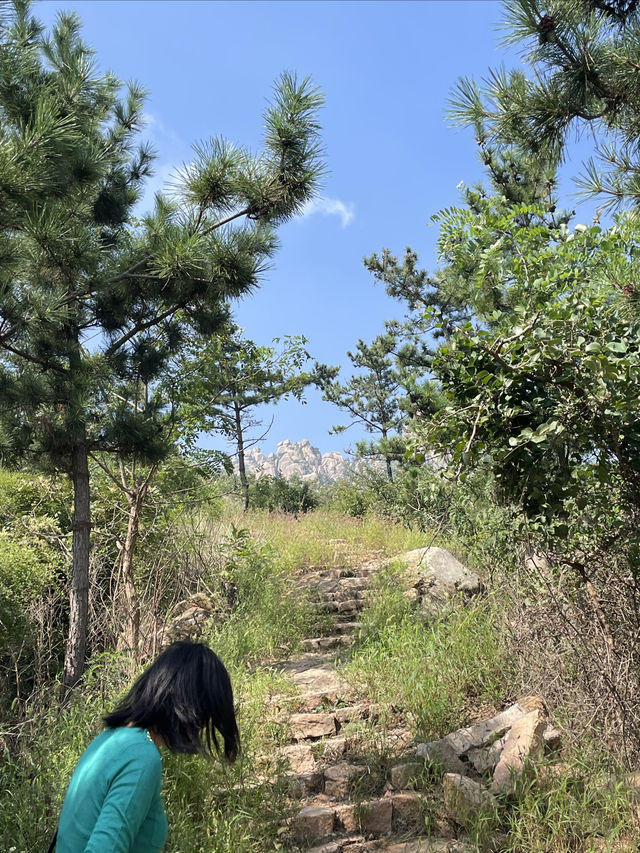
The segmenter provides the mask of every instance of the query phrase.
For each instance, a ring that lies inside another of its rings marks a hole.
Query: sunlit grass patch
[[[554,764],[541,764],[534,775],[515,800],[499,800],[493,810],[483,810],[468,826],[469,835],[482,851],[497,850],[502,853],[630,853],[637,850],[640,825],[636,801],[632,791],[624,782],[624,773],[620,767],[612,765],[610,757],[587,745],[580,753],[570,752]]]
[[[379,574],[371,591],[368,605],[362,616],[362,637],[344,669],[345,677],[374,701],[401,711],[417,735],[430,739],[439,737],[464,724],[467,706],[481,702],[499,703],[509,688],[510,667],[500,635],[499,619],[491,600],[465,605],[453,605],[446,615],[427,620],[414,610],[398,582],[399,567],[391,566]]]
[[[269,709],[269,697],[292,690],[282,675],[272,670],[249,671],[248,667],[231,667],[243,753],[235,764],[196,756],[174,755],[163,749],[163,793],[170,825],[169,853],[238,853],[277,849],[278,830],[288,811],[286,781],[272,781],[282,770],[275,753],[285,736],[281,723]],[[42,695],[27,708],[27,720],[0,744],[0,850],[16,848],[17,853],[37,853],[46,849],[55,829],[66,787],[79,757],[102,727],[101,717],[128,685],[132,674],[128,660],[118,655],[103,655],[89,666],[88,675],[68,706],[62,709]]]
[[[245,515],[226,516],[226,520],[247,528],[258,541],[267,543],[273,547],[283,566],[293,571],[310,566],[357,566],[364,556],[375,554],[383,558],[391,558],[405,551],[433,544],[433,536],[427,533],[409,530],[390,521],[373,516],[354,518],[331,510],[319,510],[297,517],[260,511],[251,511]]]

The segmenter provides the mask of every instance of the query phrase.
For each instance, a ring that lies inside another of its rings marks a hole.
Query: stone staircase
[[[433,832],[433,792],[419,782],[426,771],[411,749],[414,737],[398,715],[381,715],[379,707],[358,694],[340,677],[337,667],[360,630],[359,616],[365,605],[369,584],[378,567],[374,560],[357,568],[325,568],[307,571],[300,582],[327,615],[325,635],[305,640],[301,656],[274,666],[297,686],[298,693],[272,699],[277,717],[288,733],[288,744],[280,748],[294,814],[282,828],[283,849],[323,853],[359,853],[364,850],[391,853],[464,853],[476,849],[456,839],[454,831],[444,818]],[[425,816],[430,805],[432,832],[428,832]]]

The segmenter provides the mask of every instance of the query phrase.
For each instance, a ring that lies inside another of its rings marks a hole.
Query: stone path
[[[380,708],[355,693],[338,674],[336,666],[360,629],[359,615],[364,606],[370,580],[378,567],[365,564],[361,569],[335,568],[309,570],[302,581],[322,608],[334,617],[327,635],[306,640],[299,658],[276,665],[299,689],[299,694],[274,700],[279,719],[287,727],[289,743],[280,750],[287,764],[290,796],[295,805],[293,818],[283,829],[283,841],[287,849],[320,853],[359,853],[364,850],[391,853],[468,853],[475,848],[453,838],[445,825],[435,834],[427,835],[425,814],[431,792],[414,790],[413,784],[424,768],[416,758],[412,735],[399,718],[380,720]]]

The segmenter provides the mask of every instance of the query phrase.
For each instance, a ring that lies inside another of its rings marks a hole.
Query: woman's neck
[[[164,741],[161,735],[154,730],[150,728],[146,730],[150,739],[157,747],[164,746]],[[129,722],[131,723],[126,724],[126,727],[137,727],[144,728],[133,722]]]

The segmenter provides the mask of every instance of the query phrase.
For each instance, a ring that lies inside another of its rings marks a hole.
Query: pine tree
[[[595,148],[595,157],[588,160],[578,184],[587,196],[602,196],[603,207],[640,204],[640,160],[637,143],[640,131],[640,5],[635,0],[504,0],[504,43],[521,45],[523,58],[533,72],[530,76],[521,71],[491,70],[483,87],[468,79],[461,80],[451,102],[450,117],[457,123],[477,128],[481,124],[490,146],[514,148],[521,159],[537,156],[556,164],[564,155],[572,133],[588,131]]]
[[[397,334],[389,330],[368,344],[362,340],[358,341],[355,351],[346,353],[357,372],[345,383],[340,383],[337,378],[341,368],[317,363],[315,370],[315,382],[323,393],[323,398],[347,412],[352,420],[349,424],[332,426],[332,433],[341,433],[358,423],[369,433],[378,437],[373,441],[359,441],[356,446],[356,452],[359,457],[383,458],[389,481],[393,481],[393,463],[402,460],[406,445],[402,437],[413,404],[417,404],[420,384],[407,346],[401,347]]]
[[[305,347],[307,342],[303,336],[288,336],[274,341],[280,348],[260,346],[242,336],[242,329],[231,323],[226,333],[193,350],[179,365],[177,396],[180,401],[182,418],[191,425],[192,433],[219,433],[233,443],[238,462],[238,472],[242,491],[244,512],[249,509],[249,489],[245,460],[247,447],[259,440],[247,433],[263,424],[255,409],[261,406],[283,400],[292,396],[302,402],[304,389],[312,382],[312,375],[303,369],[310,357]]]
[[[65,662],[65,685],[75,684],[84,668],[87,635],[90,528],[89,454],[94,451],[140,453],[152,462],[166,452],[166,442],[154,427],[154,414],[145,403],[135,411],[111,405],[114,382],[138,374],[150,381],[161,375],[168,360],[194,335],[210,336],[219,326],[226,301],[255,288],[276,245],[274,227],[295,215],[316,190],[321,168],[316,115],[322,99],[309,82],[284,73],[276,86],[274,101],[265,114],[264,151],[257,156],[218,137],[196,146],[193,162],[183,168],[171,199],[158,195],[154,211],[138,222],[132,212],[151,169],[152,153],[147,146],[136,146],[145,94],[137,83],[124,89],[112,74],[100,74],[80,34],[80,23],[76,15],[61,15],[49,36],[31,14],[29,2],[18,0],[0,19],[0,395],[0,442],[5,460],[30,454],[71,475],[74,491],[73,560],[70,583],[70,620]]]

